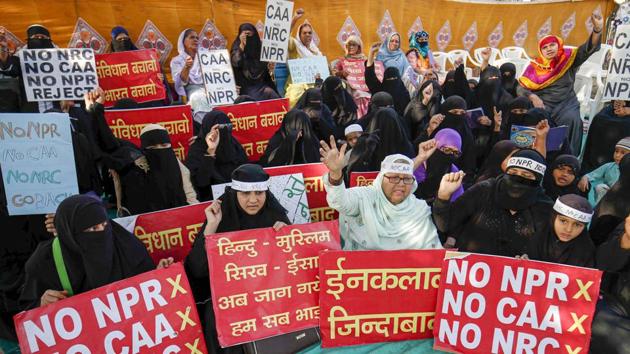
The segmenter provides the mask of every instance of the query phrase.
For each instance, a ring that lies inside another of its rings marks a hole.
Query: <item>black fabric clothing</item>
[[[258,31],[254,25],[249,23],[244,23],[239,26],[238,34],[231,47],[231,61],[235,77],[236,84],[240,87],[240,94],[247,95],[252,97],[257,100],[266,100],[280,98],[276,90],[268,70],[266,62],[261,62],[260,58],[262,46]],[[240,34],[248,30],[252,35],[248,35],[244,50],[240,50]]]
[[[117,223],[109,221],[104,231],[92,232],[84,232],[85,229],[107,220],[106,211],[99,200],[85,195],[77,195],[68,198],[61,203],[56,212],[54,224],[57,231],[63,257],[73,291],[78,294],[154,269],[155,267],[143,243]],[[25,266],[26,278],[20,300],[28,309],[39,306],[40,298],[47,289],[63,290],[53,259],[52,248],[52,241],[47,241],[40,244]]]
[[[499,69],[501,76],[501,81],[503,89],[508,92],[512,96],[516,98],[517,94],[516,90],[519,84],[516,78],[516,66],[512,63],[507,62],[501,65]]]
[[[620,172],[620,176],[618,180],[597,204],[593,218],[590,225],[590,233],[593,240],[596,245],[603,243],[614,228],[630,214],[630,154],[626,154],[619,163]]]
[[[403,116],[406,108],[410,101],[410,95],[403,82],[397,68],[391,67],[386,68],[384,73],[382,82],[379,81],[376,75],[374,65],[370,66],[366,66],[365,75],[366,83],[372,95],[376,94],[383,91],[388,93],[392,96],[394,103],[394,107],[400,116]]]
[[[378,166],[375,171],[380,170],[380,163],[388,156],[394,154],[402,154],[411,158],[415,157],[413,147],[409,141],[405,133],[404,124],[395,110],[391,108],[380,108],[375,115],[367,127],[366,131],[371,134],[375,134],[379,136],[380,143],[372,157],[372,166]]]
[[[475,183],[483,181],[487,179],[497,177],[504,172],[501,166],[504,160],[514,152],[518,148],[515,143],[510,140],[501,140],[494,145],[476,177]]]
[[[437,148],[436,150],[429,158],[426,162],[426,177],[424,181],[420,183],[419,187],[416,192],[416,196],[428,202],[432,202],[435,198],[443,176],[446,174],[451,172],[451,168],[457,157],[451,154],[446,154]]]
[[[358,138],[355,147],[350,150],[350,154],[344,176],[344,180],[348,186],[350,178],[351,172],[371,172],[380,170],[380,164],[374,156],[380,144],[380,139],[378,134],[375,133],[371,134],[365,133]]]
[[[423,83],[417,92],[405,109],[404,118],[406,123],[409,127],[410,137],[412,140],[417,138],[422,130],[425,130],[432,116],[436,115],[440,112],[442,97],[440,84],[436,81],[431,80]],[[423,104],[423,92],[429,85],[433,85],[433,93],[427,105]]]
[[[605,272],[600,290],[604,295],[607,302],[617,307],[624,316],[630,317],[630,249],[622,249],[621,242],[624,232],[624,222],[619,223],[621,224],[616,225],[607,237],[607,241],[601,244],[597,250],[596,257],[596,262],[597,268]]]
[[[313,129],[307,114],[300,110],[294,109],[286,114],[279,129],[274,134],[271,138],[265,152],[258,163],[264,166],[278,166],[319,162],[319,140]]]
[[[442,85],[442,93],[445,99],[455,95],[464,98],[468,106],[472,106],[474,103],[474,92],[470,88],[465,72],[465,67],[462,63],[454,70],[449,71],[447,74],[443,84]]]
[[[368,105],[368,110],[366,114],[359,120],[358,124],[362,126],[363,130],[365,131],[378,110],[380,108],[394,108],[394,101],[392,96],[386,92],[382,91],[372,95],[372,96]]]
[[[204,201],[213,200],[212,190],[211,185],[226,183],[230,181],[230,176],[235,169],[248,161],[247,156],[242,146],[233,136],[230,129],[226,126],[219,128],[219,142],[214,157],[208,155],[207,150],[208,146],[205,139],[206,136],[216,124],[229,124],[230,121],[227,115],[221,111],[213,111],[208,113],[204,116],[200,130],[195,141],[190,148],[186,161],[186,165],[190,171],[191,181],[196,190],[199,201]]]
[[[584,195],[577,187],[579,181],[580,171],[580,162],[574,155],[559,155],[547,168],[543,182],[543,186],[546,194],[553,200],[564,195],[569,194]],[[563,166],[569,166],[573,170],[574,178],[573,182],[567,186],[562,187],[557,185],[553,176],[553,170]]]
[[[501,131],[501,139],[506,140],[510,140],[511,125],[523,125],[525,113],[513,113],[512,110],[521,109],[528,110],[533,108],[532,102],[526,97],[520,96],[513,99],[509,104],[506,110],[502,113],[503,121]]]
[[[21,89],[21,70],[19,58],[14,55],[9,55],[5,61],[0,61],[0,113],[15,113],[20,112],[20,108],[22,100]]]
[[[456,238],[456,248],[462,251],[498,255],[512,257],[526,253],[530,242],[536,234],[545,230],[552,207],[551,201],[544,196],[541,189],[537,191],[534,203],[513,214],[507,209],[500,207],[497,202],[502,198],[505,192],[503,188],[504,175],[497,178],[491,178],[474,185],[467,190],[454,202],[447,201],[436,198],[432,208],[434,221],[438,231],[452,235]]]
[[[623,354],[630,354],[630,346],[628,346],[628,339],[630,336],[630,314],[626,313],[619,305],[610,302],[610,299],[598,300],[591,328],[591,332],[590,353]]]
[[[616,143],[621,139],[630,135],[630,116],[626,116],[620,117],[615,114],[612,103],[603,108],[593,119],[590,125],[585,145],[582,162],[582,169],[584,173],[588,173],[606,163],[613,161],[613,155]],[[630,101],[623,101],[626,107],[630,106]]]
[[[178,159],[171,148],[163,148],[161,149],[144,149],[143,153],[148,162],[149,168],[147,175],[150,194],[147,199],[150,200],[154,210],[158,210],[172,208],[182,206],[187,204],[187,200],[183,188],[183,181]]]
[[[337,138],[341,138],[343,135],[344,127],[336,125],[331,112],[327,105],[322,103],[322,94],[321,89],[315,88],[308,88],[300,98],[294,107],[303,111],[309,116],[312,127],[318,139],[327,141],[332,134]]]
[[[334,123],[342,130],[349,125],[357,121],[357,107],[351,94],[345,88],[342,80],[335,76],[330,76],[324,80],[321,89],[322,102],[331,112]]]

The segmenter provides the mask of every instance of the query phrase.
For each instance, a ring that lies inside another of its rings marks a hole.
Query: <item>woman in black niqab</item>
[[[510,140],[511,125],[523,125],[524,117],[526,113],[529,109],[533,108],[531,101],[526,97],[521,96],[513,99],[509,104],[505,112],[502,112],[503,120],[501,131],[501,139]]]
[[[503,167],[504,161],[506,165],[507,163],[506,159],[514,153],[518,148],[514,142],[510,140],[501,140],[494,145],[478,174],[475,183],[481,182],[490,178],[494,178],[504,173]]]
[[[399,119],[398,113],[393,108],[382,108],[377,111],[375,116],[367,127],[368,134],[375,134],[379,136],[380,143],[373,156],[374,160],[373,166],[379,166],[385,157],[394,154],[402,154],[411,158],[415,156],[413,148],[406,135],[404,127]]]
[[[267,63],[260,61],[262,45],[257,29],[252,23],[245,23],[240,25],[237,37],[232,44],[231,49],[231,61],[234,72],[236,83],[240,88],[240,94],[250,96],[259,101],[280,98],[275,88],[267,67]],[[248,31],[245,47],[241,50],[241,42],[240,35]]]
[[[341,127],[342,130],[347,126],[354,123],[357,118],[357,107],[350,93],[345,88],[342,80],[336,76],[330,76],[324,80],[321,90],[322,102],[327,106],[331,113],[336,126]]]
[[[225,124],[231,124],[228,117],[223,111],[212,111],[205,115],[198,135],[195,141],[190,148],[186,162],[186,165],[190,171],[191,181],[196,190],[199,201],[207,201],[213,199],[211,186],[217,184],[229,182],[232,172],[239,166],[247,162],[247,156],[242,146],[233,136],[230,128]],[[208,155],[206,137],[212,129],[217,124],[223,125],[219,128],[219,142],[214,157]]]
[[[337,138],[341,138],[343,134],[343,127],[336,126],[330,110],[327,105],[322,103],[322,94],[321,89],[315,88],[308,88],[305,92],[299,99],[294,108],[304,111],[309,117],[313,129],[319,140],[328,140],[331,134]]]
[[[413,140],[417,138],[422,130],[426,129],[429,122],[432,117],[440,112],[441,103],[442,99],[441,88],[437,81],[430,80],[424,82],[405,110],[404,119],[409,126],[410,130],[410,138]],[[432,86],[433,92],[427,104],[423,102],[424,97],[423,93],[429,86]]]
[[[507,62],[501,65],[499,69],[501,74],[501,79],[502,85],[504,90],[514,97],[517,97],[516,89],[519,85],[516,79],[516,66],[512,63]]]
[[[266,150],[259,162],[262,166],[278,166],[319,162],[319,140],[314,132],[307,114],[301,110],[293,109],[286,114],[279,129],[274,134],[270,140]]]
[[[377,78],[374,70],[374,66],[370,67],[366,67],[366,72],[365,77],[367,85],[373,95],[383,91],[388,93],[392,96],[394,103],[394,108],[402,118],[406,108],[410,101],[410,95],[403,82],[400,73],[396,67],[389,67],[385,69],[383,76],[383,80],[381,83]]]
[[[118,224],[107,219],[107,212],[99,199],[85,195],[75,195],[64,200],[58,207],[55,215],[54,224],[63,259],[68,275],[73,294],[78,294],[154,269],[155,266],[142,242]],[[40,244],[25,266],[26,278],[20,301],[29,308],[39,307],[40,299],[46,290],[64,290],[61,283],[53,257],[53,239]],[[101,231],[88,231],[91,227],[106,223]]]

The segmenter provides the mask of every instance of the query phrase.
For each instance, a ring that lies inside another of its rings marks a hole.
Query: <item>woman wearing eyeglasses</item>
[[[442,248],[435,226],[431,218],[431,211],[425,201],[416,198],[413,194],[418,185],[413,174],[414,168],[425,162],[436,147],[435,141],[428,141],[420,145],[418,154],[414,160],[400,154],[389,155],[381,162],[381,169],[372,186],[345,189],[342,170],[345,166],[346,143],[339,150],[332,135],[329,144],[321,140],[321,159],[330,171],[323,178],[327,194],[327,202],[331,207],[339,212],[340,232],[346,250],[381,250]]]

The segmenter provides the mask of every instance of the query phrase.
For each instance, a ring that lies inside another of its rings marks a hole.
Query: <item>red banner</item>
[[[340,242],[337,221],[287,226],[277,232],[269,228],[217,234],[205,238],[210,274],[211,291],[219,342],[224,347],[261,339],[317,326],[319,317],[318,295],[319,291],[319,283],[318,252],[325,250],[340,250]]]
[[[400,251],[343,251],[325,252],[320,255],[320,276],[321,290],[320,295],[322,347],[332,347],[417,339],[431,338],[434,319],[441,267],[446,250],[402,250]]]
[[[233,126],[232,131],[233,136],[241,143],[250,161],[258,161],[265,151],[269,140],[280,126],[285,115],[289,108],[289,102],[287,98],[255,102],[250,102],[233,105],[219,106],[214,108],[225,112],[231,120]]]
[[[98,288],[40,308],[17,314],[14,320],[22,353],[192,353],[201,354],[207,352],[202,329],[184,268],[179,262],[165,269],[148,272]]]
[[[323,163],[312,163],[306,164],[274,167],[269,167],[264,169],[270,176],[274,176],[301,173],[303,174],[309,208],[310,210],[311,222],[314,222],[338,219],[338,213],[328,205],[322,177],[328,170]]]
[[[137,146],[140,146],[140,133],[144,126],[151,123],[162,125],[168,131],[173,149],[180,160],[185,161],[189,147],[189,141],[192,136],[192,114],[190,106],[186,105],[172,106],[141,109],[119,110],[106,110],[105,115],[106,121],[113,133],[117,138],[127,140],[133,143]]]
[[[140,103],[157,100],[164,99],[166,95],[166,91],[162,83],[157,74],[161,72],[158,54],[155,50],[136,50],[105,54],[99,54],[95,55],[96,69],[99,81],[99,85],[105,92],[105,107],[112,107],[116,101],[122,98],[131,98]]]
[[[206,218],[203,210],[213,202],[204,202],[202,203],[127,217],[114,220],[136,236],[144,243],[151,257],[156,264],[163,258],[173,257],[175,262],[183,261],[189,252],[196,237],[199,233]]]
[[[350,187],[364,186],[368,186],[372,185],[374,180],[377,176],[379,172],[351,172],[350,177]]]
[[[513,258],[453,252],[447,252],[442,268],[434,331],[435,341],[434,348],[454,353],[588,353],[591,334],[591,325],[600,287],[601,272],[597,270],[543,262],[520,260]]]

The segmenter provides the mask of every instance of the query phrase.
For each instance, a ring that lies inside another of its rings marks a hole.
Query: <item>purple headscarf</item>
[[[449,128],[445,128],[437,132],[434,137],[436,140],[438,149],[442,147],[448,147],[457,148],[457,150],[461,152],[462,141],[461,137],[457,131]]]

